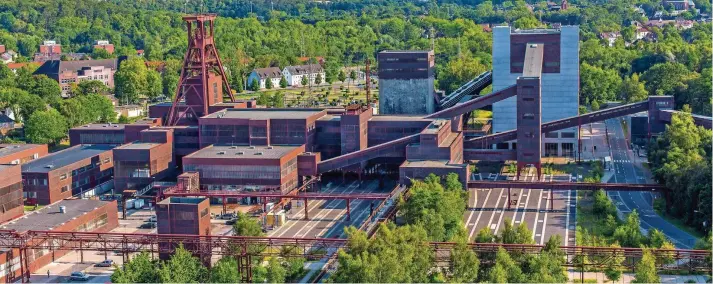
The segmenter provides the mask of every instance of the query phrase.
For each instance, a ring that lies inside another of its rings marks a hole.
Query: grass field
[[[326,105],[344,105],[349,104],[352,100],[359,101],[366,101],[366,92],[363,84],[359,85],[348,83],[338,84],[296,88],[274,89],[269,90],[265,89],[256,92],[247,92],[236,94],[236,99],[255,99],[261,94],[266,94],[271,96],[279,92],[285,95],[285,107],[294,107],[298,106],[303,107],[312,106],[316,103],[321,106]],[[373,86],[370,91],[372,99],[378,98],[378,86]]]

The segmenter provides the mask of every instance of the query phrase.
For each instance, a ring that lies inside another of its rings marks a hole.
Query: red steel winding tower
[[[235,100],[231,90],[214,42],[214,26],[215,14],[200,14],[182,17],[187,26],[188,38],[188,48],[183,62],[180,78],[173,103],[164,124],[168,126],[180,125],[195,125],[199,117],[209,114],[209,106],[223,102],[223,97],[226,92],[231,102]]]

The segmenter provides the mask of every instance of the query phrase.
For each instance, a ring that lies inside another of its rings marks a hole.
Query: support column
[[[351,221],[350,206],[350,199],[346,199],[347,215],[347,221]]]
[[[507,198],[508,206],[507,204],[509,210],[510,208],[511,210],[511,189],[512,188],[508,187],[508,194]]]
[[[550,211],[554,211],[553,201],[554,199],[553,190],[554,189],[550,188]],[[565,205],[568,206],[570,205]]]
[[[308,211],[308,200],[306,197],[304,200],[305,220],[309,220]]]
[[[79,243],[80,259],[80,263],[84,263],[84,259],[83,255],[84,257],[83,250],[83,240],[80,239]]]
[[[222,213],[223,215],[227,213],[226,202],[226,198],[224,195],[222,198]]]

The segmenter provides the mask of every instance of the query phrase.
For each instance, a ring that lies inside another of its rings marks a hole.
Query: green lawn
[[[34,205],[30,206],[26,205],[24,207],[24,211],[27,212],[35,211],[35,207]],[[38,206],[37,207],[38,210],[42,208],[44,206],[40,205]]]

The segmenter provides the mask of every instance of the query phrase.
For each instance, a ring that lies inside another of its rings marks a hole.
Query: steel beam
[[[513,188],[536,189],[565,190],[595,190],[602,189],[608,191],[645,191],[654,192],[665,191],[668,189],[665,186],[656,184],[632,184],[610,183],[597,183],[575,182],[560,182],[554,181],[550,182],[540,181],[469,181],[467,185],[468,188]]]
[[[367,161],[371,159],[379,157],[400,156],[405,157],[405,147],[409,144],[414,143],[418,143],[420,138],[420,134],[415,134],[377,145],[361,150],[343,155],[319,162],[317,166],[319,174]]]
[[[390,194],[382,193],[348,194],[344,194],[314,193],[288,194],[269,192],[248,192],[224,190],[207,190],[209,191],[187,192],[175,191],[163,194],[166,196],[175,196],[186,197],[188,196],[216,198],[241,198],[248,197],[271,198],[288,198],[299,199],[322,200],[349,199],[374,200],[379,200],[389,198]]]
[[[496,92],[483,96],[474,99],[469,101],[437,112],[427,116],[424,118],[431,119],[442,118],[449,119],[484,107],[516,95],[517,93],[516,86],[512,85]]]
[[[713,118],[705,116],[692,114],[692,118],[693,118],[695,124],[699,126],[702,126],[707,129],[711,129],[713,125]],[[659,113],[660,113],[659,118],[663,121],[667,122],[671,122],[671,121],[673,114],[680,112],[681,111],[669,110],[660,110]]]

